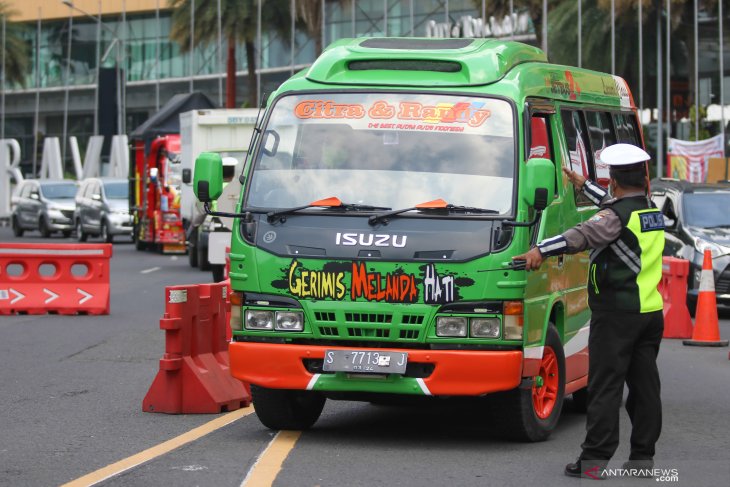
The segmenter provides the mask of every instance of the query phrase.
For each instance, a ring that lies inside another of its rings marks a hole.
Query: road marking
[[[62,485],[61,487],[71,487],[92,486],[172,451],[186,444],[194,441],[246,416],[254,412],[253,406],[249,406],[226,414],[176,437],[112,464],[95,471]]]
[[[145,274],[157,271],[161,269],[160,267],[154,267],[140,271],[140,273]]]
[[[251,468],[242,482],[240,487],[271,487],[282,467],[283,463],[301,435],[301,431],[279,431],[259,457]]]

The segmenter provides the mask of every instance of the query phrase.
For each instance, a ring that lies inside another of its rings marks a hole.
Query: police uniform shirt
[[[544,257],[558,255],[567,253],[572,254],[588,249],[597,249],[605,247],[619,238],[622,228],[620,219],[614,210],[602,209],[587,221],[567,230],[563,234],[543,240],[537,246]],[[608,192],[603,188],[590,180],[586,180],[581,190],[583,194],[599,207],[618,200],[609,198]],[[644,196],[643,192],[631,192],[622,197]]]

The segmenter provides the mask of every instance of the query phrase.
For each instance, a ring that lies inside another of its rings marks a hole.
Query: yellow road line
[[[176,437],[112,464],[90,473],[63,485],[62,487],[74,487],[91,486],[142,464],[198,439],[217,430],[254,412],[253,405],[226,414]]]
[[[241,487],[270,487],[276,478],[282,467],[283,463],[301,435],[301,431],[280,431],[272,440],[266,449],[263,451],[242,482]]]

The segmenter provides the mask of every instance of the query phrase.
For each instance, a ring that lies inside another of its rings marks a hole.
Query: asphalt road
[[[171,415],[143,413],[140,404],[157,371],[164,348],[164,334],[157,325],[164,308],[164,286],[208,281],[210,275],[189,267],[185,256],[174,257],[136,251],[130,243],[117,243],[111,263],[111,314],[107,316],[0,316],[0,486],[42,486],[61,485],[160,444],[225,415]],[[251,472],[269,471],[275,486],[471,486],[582,485],[584,481],[563,477],[563,466],[577,456],[584,433],[585,416],[574,412],[568,400],[558,427],[549,441],[531,444],[508,442],[491,434],[489,404],[437,401],[413,407],[386,407],[362,403],[329,401],[318,424],[277,450],[284,438],[263,427],[252,413],[180,447],[101,482],[110,486],[174,485],[179,486],[239,486]],[[679,480],[666,484],[688,486],[724,486],[730,484],[730,362],[727,348],[686,348],[678,340],[665,340],[658,359],[663,383],[664,429],[657,448],[656,467],[677,470]],[[626,413],[621,411],[622,443],[611,466],[618,467],[627,457],[630,426]],[[613,479],[607,485],[657,485],[654,479]],[[730,313],[721,313],[721,335],[730,337]],[[9,228],[0,228],[0,241],[14,241]],[[32,232],[19,241],[44,241]],[[52,242],[73,241],[55,237]]]

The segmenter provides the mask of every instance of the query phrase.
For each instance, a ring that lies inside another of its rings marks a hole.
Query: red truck
[[[130,134],[130,209],[134,217],[134,241],[138,250],[153,248],[164,253],[187,253],[186,236],[180,209],[181,166],[180,161],[181,143],[179,114],[190,110],[215,108],[211,100],[201,92],[174,95],[161,109]]]
[[[180,212],[178,192],[176,185],[180,184],[171,177],[173,171],[171,166],[179,161],[180,145],[180,136],[174,133],[154,138],[147,148],[144,140],[136,140],[132,142],[133,164],[134,175],[131,196],[134,200],[132,206],[134,217],[134,239],[137,249],[155,248],[165,253],[186,253],[185,233]]]

